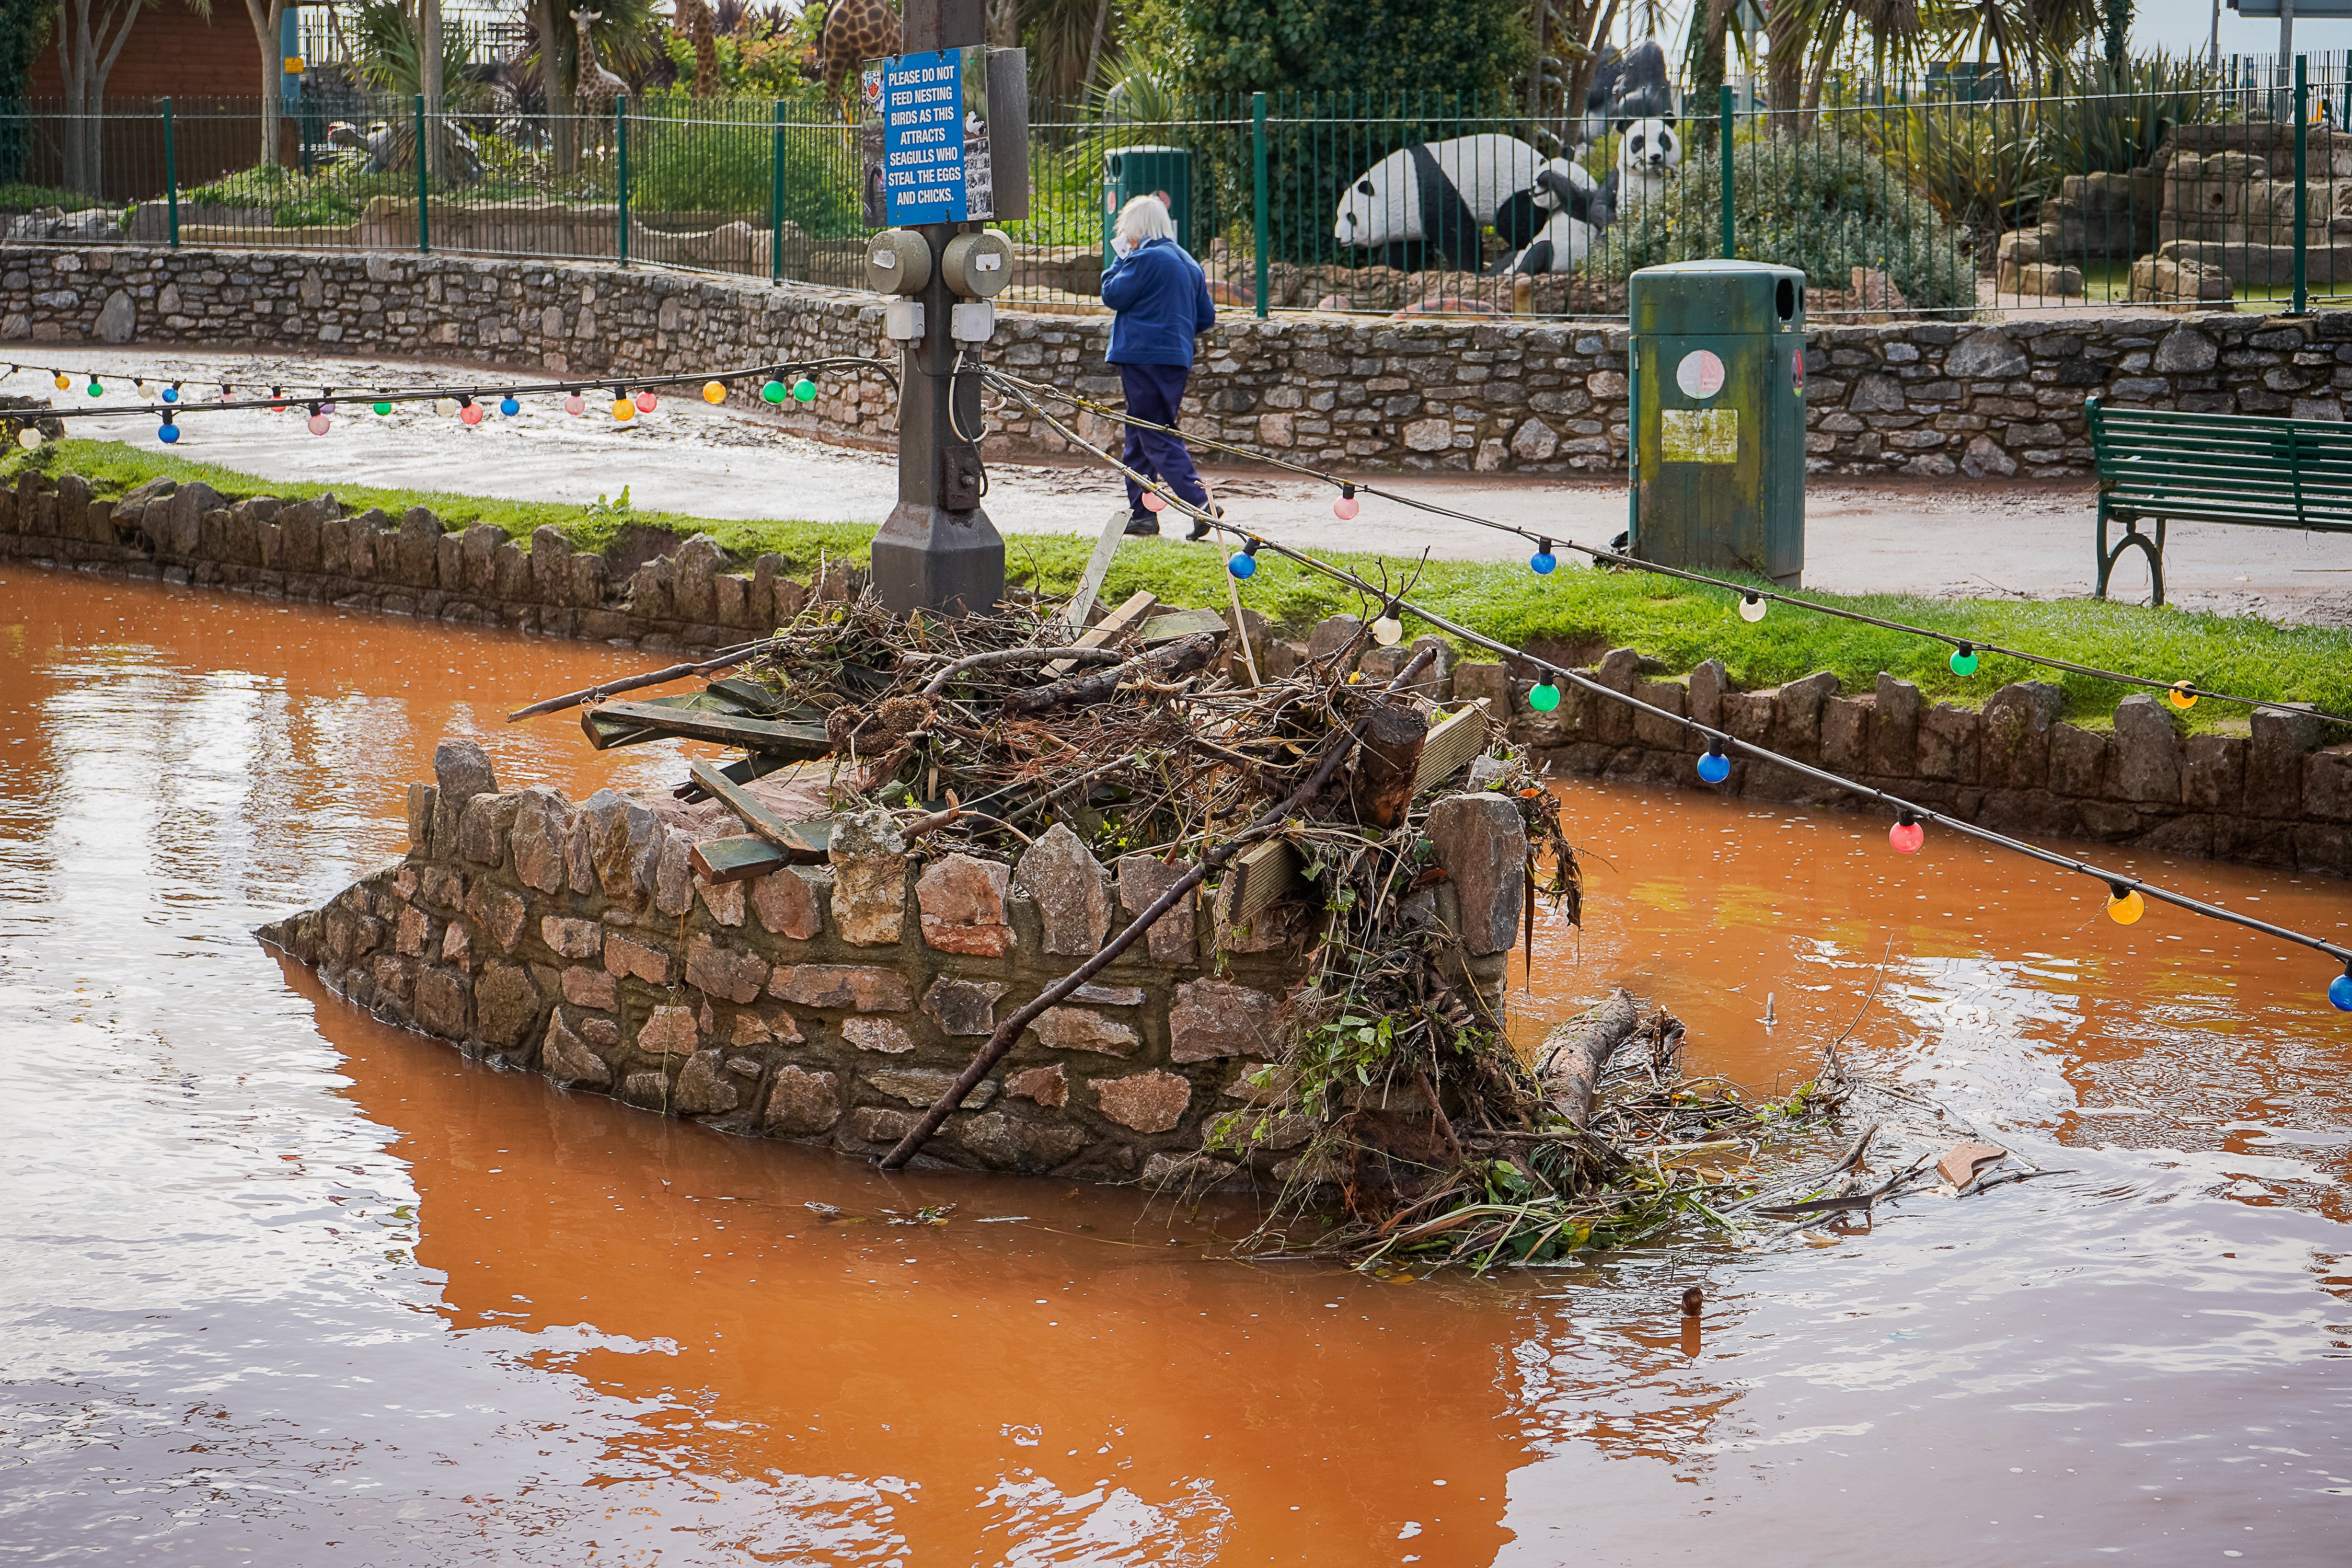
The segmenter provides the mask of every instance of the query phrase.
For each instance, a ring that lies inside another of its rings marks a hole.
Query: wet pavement
[[[628,486],[635,506],[719,518],[879,523],[896,500],[896,455],[837,447],[791,435],[739,403],[713,409],[683,387],[654,414],[618,426],[593,398],[584,417],[565,416],[553,396],[530,400],[513,420],[493,416],[473,430],[418,405],[381,419],[347,401],[326,437],[310,436],[300,414],[239,413],[189,416],[173,453],[285,481],[369,485],[587,504]],[[1804,586],[1828,591],[2049,598],[2087,595],[2094,583],[2095,492],[2086,481],[1891,481],[1816,477],[1810,484]],[[2183,522],[2168,530],[2168,599],[2185,607],[2327,625],[2352,625],[2352,537]],[[1468,559],[1519,559],[1525,541],[1368,496],[1352,522],[1332,517],[1330,489],[1242,465],[1211,468],[1210,477],[1233,521],[1300,547]],[[68,371],[78,389],[58,395],[43,371],[0,379],[0,391],[47,395],[80,407],[85,376],[189,378],[191,400],[215,394],[221,377],[241,384],[430,384],[453,374],[448,368],[375,360],[292,359],[179,349],[110,350],[76,346]],[[1623,483],[1468,476],[1406,476],[1380,482],[1453,509],[1603,547],[1627,525]],[[1124,492],[1105,472],[1072,466],[992,464],[987,510],[1004,533],[1097,533]],[[149,416],[75,422],[75,432],[163,451]],[[2146,598],[2147,573],[2135,552],[2117,570],[2116,597]],[[137,402],[126,381],[100,403]],[[472,384],[491,374],[469,366],[457,374]]]
[[[496,1069],[351,1011],[248,935],[400,852],[405,789],[446,734],[478,734],[508,785],[670,782],[692,746],[595,753],[563,716],[509,728],[505,708],[644,664],[617,650],[12,566],[0,572],[0,1544],[24,1563],[369,1564],[742,1563],[1660,1564],[2340,1563],[2352,1434],[2352,1054],[2311,954],[2159,909],[2128,930],[2104,919],[2098,886],[1937,834],[1919,856],[1894,856],[1877,820],[1575,782],[1559,786],[1586,866],[1586,928],[1538,921],[1533,979],[1514,977],[1515,1028],[1528,1037],[1622,979],[1691,1024],[1690,1068],[1786,1087],[1843,1031],[1854,1061],[2059,1173],[1960,1201],[1923,1196],[1860,1226],[1735,1251],[1699,1237],[1498,1279],[1370,1279],[1319,1263],[1234,1262],[1221,1245],[1251,1223],[1238,1202],[1175,1214],[1129,1193],[1009,1177],[881,1174],[824,1152],[716,1134]],[[2130,869],[2341,942],[2352,931],[2346,884],[2140,854]],[[1675,1302],[1695,1282],[1710,1306],[1687,1331]]]

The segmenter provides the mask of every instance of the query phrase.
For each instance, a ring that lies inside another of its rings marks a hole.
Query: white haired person
[[[1101,280],[1101,298],[1115,312],[1108,360],[1119,371],[1128,413],[1133,417],[1173,428],[1195,356],[1195,338],[1213,326],[1216,315],[1202,267],[1178,242],[1169,206],[1154,195],[1129,200],[1118,213],[1112,244],[1115,260]],[[1209,498],[1181,436],[1129,426],[1122,457],[1128,468],[1161,482],[1184,501],[1209,510]],[[1129,535],[1158,535],[1159,521],[1143,504],[1144,489],[1131,477],[1127,479]],[[1208,530],[1196,522],[1191,538],[1202,538]]]

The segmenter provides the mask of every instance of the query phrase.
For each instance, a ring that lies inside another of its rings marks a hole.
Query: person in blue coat
[[[1156,195],[1130,199],[1118,214],[1113,242],[1114,261],[1101,279],[1101,299],[1114,312],[1108,361],[1119,371],[1128,414],[1173,428],[1194,360],[1196,337],[1214,325],[1215,310],[1201,265],[1178,244],[1169,207]],[[1129,426],[1122,458],[1129,468],[1158,480],[1192,505],[1210,509],[1209,499],[1183,439],[1174,435]],[[1142,505],[1143,489],[1130,477],[1127,482],[1129,535],[1157,535],[1159,520]],[[1202,538],[1208,530],[1196,522],[1191,538]]]

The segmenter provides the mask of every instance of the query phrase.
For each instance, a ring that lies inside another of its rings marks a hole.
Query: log
[[[1599,1083],[1612,1054],[1632,1037],[1639,1024],[1639,1011],[1629,992],[1621,987],[1607,1000],[1555,1027],[1547,1037],[1538,1057],[1538,1077],[1548,1103],[1566,1122],[1581,1131],[1589,1124]]]
[[[1151,654],[1106,670],[1063,679],[1048,685],[1010,694],[1003,705],[1004,712],[1015,716],[1036,714],[1070,702],[1095,702],[1109,700],[1127,680],[1143,679],[1163,683],[1171,682],[1204,667],[1214,655],[1218,639],[1207,635],[1182,639]]]
[[[1419,766],[1430,731],[1424,717],[1407,705],[1381,705],[1370,710],[1360,729],[1360,745],[1349,790],[1350,806],[1359,822],[1386,829],[1401,822],[1413,796]]]

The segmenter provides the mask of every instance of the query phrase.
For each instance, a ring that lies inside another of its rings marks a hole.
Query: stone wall
[[[1881,672],[1874,690],[1847,697],[1826,671],[1768,690],[1734,691],[1715,659],[1681,679],[1656,679],[1656,666],[1629,648],[1611,651],[1589,673],[1610,689],[1803,762],[1999,832],[2127,845],[2144,850],[2213,857],[2287,869],[2352,877],[2352,748],[2342,728],[2304,713],[2256,712],[2246,733],[2185,733],[2168,702],[2145,694],[2123,700],[2107,731],[2061,721],[2059,689],[2040,681],[2002,686],[1980,710],[1926,701],[1916,686]],[[1564,685],[1559,708],[1538,714],[1526,705],[1535,669],[1464,663],[1453,670],[1457,698],[1487,697],[1512,714],[1511,734],[1558,770],[1701,789],[1693,768],[1704,748],[1684,727]],[[1852,808],[1864,801],[1775,765],[1736,758],[1723,795]]]
[[[394,354],[501,365],[532,374],[620,379],[778,359],[890,353],[873,295],[607,266],[372,253],[313,254],[21,244],[0,247],[0,344],[173,342],[263,348],[276,353]],[[2352,311],[2294,320],[2223,313],[1812,328],[1808,334],[1808,453],[1816,471],[1983,477],[2075,475],[2092,463],[2081,405],[2094,393],[2118,404],[2339,418],[2352,377]],[[1261,321],[1230,310],[1208,341],[1187,402],[1187,428],[1292,460],[1364,470],[1622,471],[1627,405],[1623,329],[1570,322],[1306,316]],[[1012,371],[1116,403],[1119,384],[1105,364],[1108,319],[1001,311],[992,361]],[[883,445],[896,433],[890,384],[871,371],[822,376],[815,404],[773,416],[801,432],[851,444]],[[1005,408],[988,444],[993,458],[1051,457],[1068,447],[1018,409]],[[1094,416],[1078,422],[1088,441],[1107,439],[1109,425]]]
[[[383,1016],[574,1087],[730,1130],[877,1154],[946,1090],[1002,1019],[1094,953],[1181,874],[1148,854],[1101,866],[1067,826],[1050,827],[1011,865],[907,846],[886,811],[835,818],[829,862],[712,886],[692,870],[695,843],[743,831],[719,805],[601,792],[576,805],[551,787],[502,793],[479,746],[455,741],[439,748],[436,784],[410,786],[406,858],[258,934],[316,969],[332,990]],[[1195,1169],[1212,1181],[1287,1177],[1307,1130],[1244,1079],[1269,1053],[1309,934],[1304,910],[1277,903],[1243,929],[1223,922],[1213,894],[1177,907],[1064,1005],[1047,1010],[928,1146],[930,1157],[961,1165],[1112,1181],[1166,1176],[1225,1118],[1273,1123],[1231,1159]],[[1523,880],[1467,874],[1432,890],[1431,913],[1461,935],[1461,962],[1498,1017]],[[1515,805],[1497,795],[1470,795],[1437,805],[1432,838],[1471,871],[1523,861],[1527,844]]]

